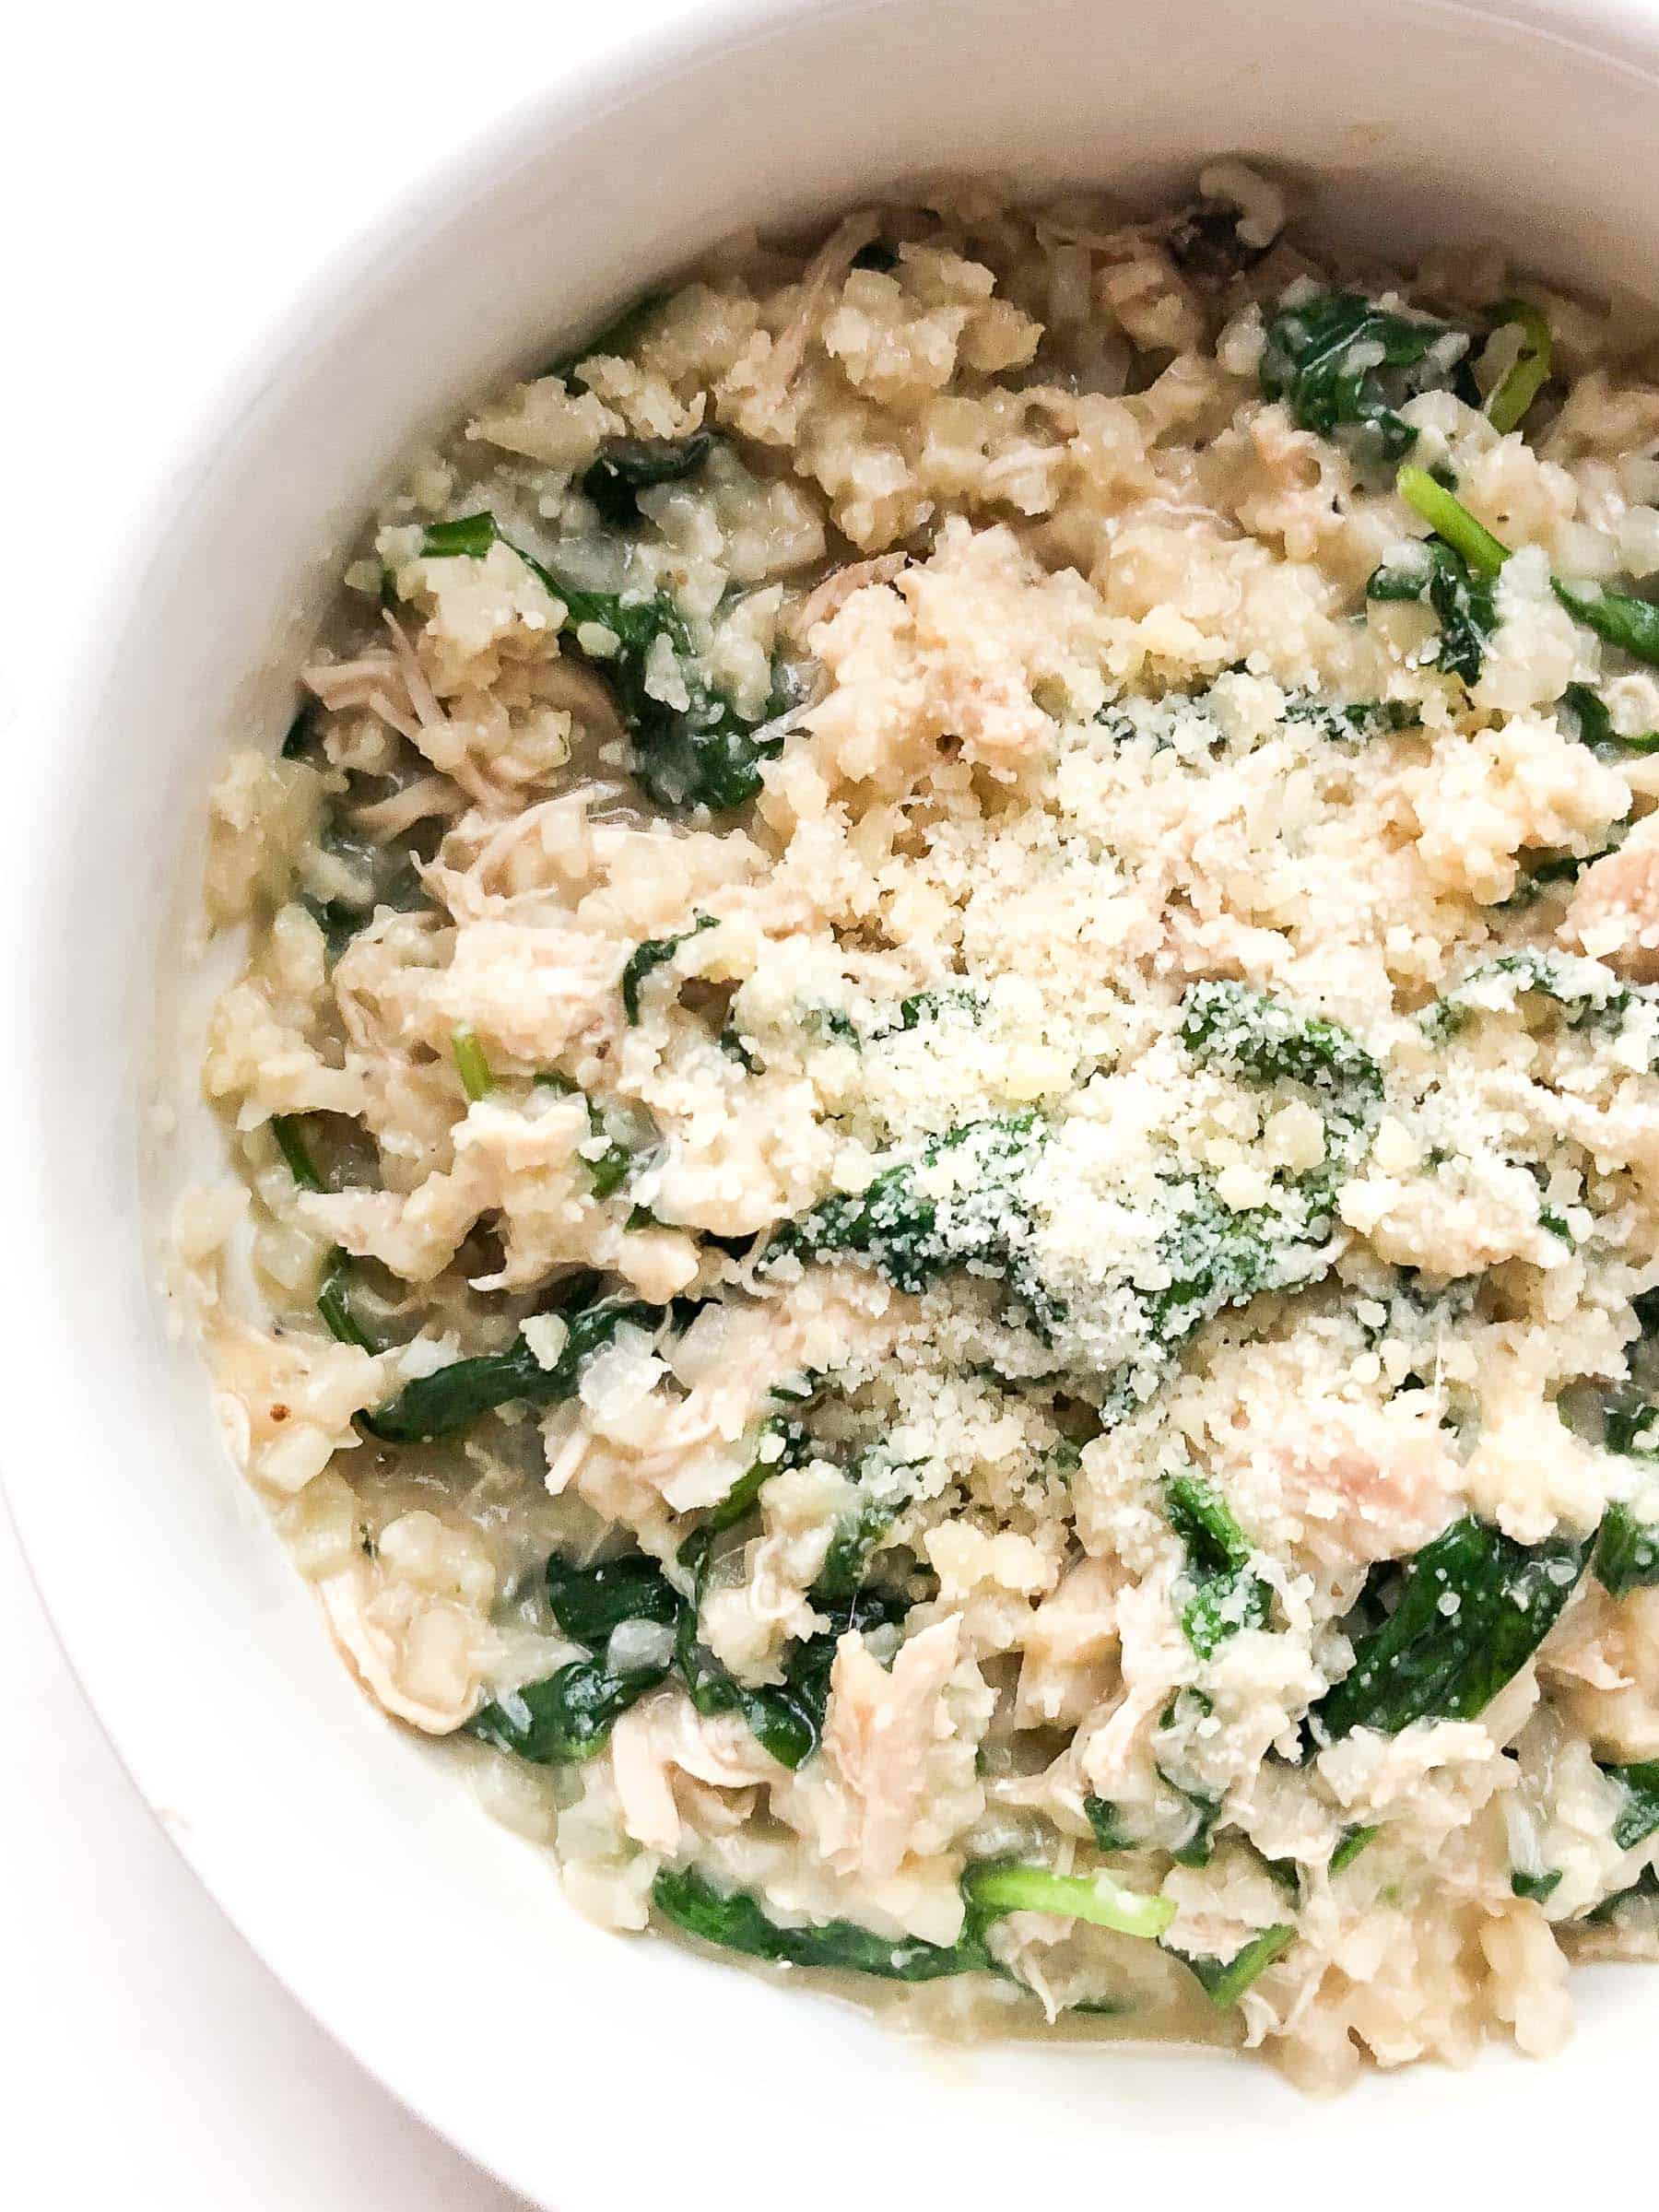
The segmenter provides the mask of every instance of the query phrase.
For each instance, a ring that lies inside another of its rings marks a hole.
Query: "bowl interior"
[[[295,671],[343,547],[415,439],[714,239],[747,223],[782,224],[920,172],[1004,172],[1023,187],[1105,182],[1135,195],[1187,187],[1203,158],[1235,151],[1320,175],[1322,219],[1379,254],[1432,237],[1500,237],[1520,258],[1572,282],[1640,288],[1658,216],[1659,17],[1615,6],[1439,6],[1429,0],[1126,5],[1112,0],[910,0],[796,6],[710,6],[677,39],[546,90],[337,267],[273,331],[149,533],[58,732],[14,900],[13,1037],[28,1039],[18,1227],[37,1283],[7,1471],[24,1538],[74,1662],[146,1794],[245,1934],[330,2028],[429,2120],[538,2202],[585,2209],[666,2177],[688,2212],[780,2193],[812,2212],[875,2176],[901,2175],[967,2212],[1005,2200],[1041,2159],[1123,2181],[1200,2168],[1247,2204],[1286,2191],[1282,2131],[1315,2156],[1385,2122],[1445,2184],[1477,2155],[1457,2126],[1466,2099],[1481,2112],[1480,2176],[1542,2197],[1571,2152],[1524,2124],[1544,2079],[1495,2054],[1463,2080],[1431,2069],[1310,2105],[1266,2071],[1171,2051],[1002,2046],[951,2053],[898,2040],[848,2006],[591,1929],[564,1906],[543,1859],[488,1821],[431,1757],[352,1694],[301,1587],[221,1451],[195,1358],[170,1337],[154,1283],[153,1219],[211,1145],[191,1091],[203,987],[185,934],[204,794],[216,756],[252,735],[274,743],[291,709]],[[1547,2078],[1558,2112],[1629,2086],[1656,1987],[1631,1971],[1581,1975],[1581,2035]],[[1343,2173],[1348,2201],[1392,2200],[1408,2166]]]

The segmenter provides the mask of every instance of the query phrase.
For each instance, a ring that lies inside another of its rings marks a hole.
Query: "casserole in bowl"
[[[512,191],[483,187],[465,216],[425,223],[397,281],[358,294],[349,315],[313,300],[306,313],[304,358],[273,379],[262,408],[219,455],[202,503],[174,526],[169,558],[175,567],[145,586],[147,639],[120,655],[127,759],[142,759],[144,794],[121,788],[117,763],[87,748],[66,756],[64,819],[75,823],[76,869],[99,854],[100,830],[131,851],[135,804],[156,806],[137,848],[160,853],[163,825],[185,821],[206,767],[230,736],[232,699],[250,666],[269,669],[269,692],[233,703],[240,728],[251,714],[276,731],[327,562],[307,575],[316,516],[337,516],[343,539],[409,441],[461,399],[698,247],[757,213],[771,222],[803,216],[866,192],[875,179],[961,161],[1006,166],[1024,183],[1052,186],[1088,176],[1140,194],[1182,186],[1218,146],[1236,147],[1332,180],[1334,219],[1369,223],[1391,241],[1431,231],[1500,231],[1521,256],[1582,282],[1616,276],[1643,231],[1636,165],[1606,162],[1607,131],[1628,109],[1633,146],[1646,120],[1639,76],[1541,31],[1443,10],[1379,10],[1374,38],[1359,41],[1354,23],[1322,45],[1294,10],[1247,36],[1195,10],[1182,25],[1189,37],[1179,123],[1150,116],[1161,62],[1135,26],[1088,10],[1030,18],[1022,29],[1018,67],[1034,75],[1017,98],[1012,67],[985,68],[1001,35],[991,18],[952,9],[944,27],[907,9],[793,15],[744,27],[770,33],[724,46],[712,26],[699,31],[700,62],[663,56],[619,108],[594,101],[585,133],[537,132],[559,143],[530,173],[501,154]],[[159,1445],[150,1460],[127,1443],[113,1496],[74,1514],[78,1589],[98,1590],[100,1555],[153,1594],[159,1665],[182,1650],[190,1679],[167,1700],[169,1755],[140,1718],[157,1677],[145,1680],[145,1631],[126,1622],[108,1688],[77,1630],[73,1595],[57,1608],[117,1735],[153,1796],[166,1799],[192,1820],[209,1870],[239,1916],[313,1999],[397,2083],[443,2076],[448,2091],[418,2088],[418,2101],[468,2141],[453,2096],[467,2110],[500,2102],[456,2088],[488,2044],[500,2087],[500,1988],[524,1982],[527,1931],[547,1929],[547,1973],[584,1992],[576,2040],[591,2048],[598,2021],[628,2048],[681,1990],[702,2022],[723,2018],[752,2085],[760,2053],[805,2060],[805,2038],[824,2038],[829,2072],[844,2080],[857,2053],[875,2084],[896,2087],[895,2068],[912,2064],[860,2024],[797,2002],[786,2017],[776,1991],[721,1984],[698,1961],[622,1953],[568,1921],[534,1871],[463,1806],[443,1805],[419,1759],[329,1696],[302,1610],[231,1492],[202,1418],[198,1381],[181,1367],[170,1404],[159,1375],[137,1274],[100,1276],[115,1299],[99,1340],[108,1348],[97,1388],[115,1397],[71,1416],[106,1435],[142,1438],[147,1406]],[[999,2139],[1011,2150],[1041,2110],[1044,2135],[1099,2124],[1100,2104],[1129,2097],[1138,2115],[1203,2061],[994,2052],[961,2063],[1006,2088],[1009,2134],[976,2111],[973,2125],[950,2124],[951,2095],[919,2063],[916,2083],[868,2100],[870,2136],[934,2115],[959,2140],[965,2171],[994,2171]],[[54,1103],[45,1188],[85,1188],[85,1161],[112,1159],[69,1110],[107,1116],[123,1089],[117,1062],[99,1060],[150,1033],[132,948],[146,907],[152,942],[163,911],[159,883],[126,880],[93,925],[117,924],[123,957],[92,965],[106,988],[124,989],[134,1027],[91,1018],[71,1039],[54,1034],[38,1089]],[[1547,195],[1517,178],[1470,191],[1410,120],[1431,51],[1433,73],[1502,90],[1502,114],[1513,120],[1532,86],[1534,141],[1558,150]],[[766,147],[697,136],[703,108],[692,96],[700,66],[733,95],[782,68],[826,104],[816,135],[792,106],[797,158],[787,206],[766,183]],[[669,218],[643,199],[630,217],[615,146],[649,120],[641,102],[656,97],[680,122],[684,144]],[[611,222],[579,269],[543,270],[541,210],[579,181],[606,177]],[[359,332],[382,334],[379,358],[414,362],[398,342],[400,313],[429,329],[431,297],[440,292],[456,324],[453,371],[445,378],[429,335],[403,390],[364,388]],[[19,1515],[55,1599],[53,1511],[66,1510],[19,1470]],[[374,1865],[378,1912],[398,1924],[396,1943],[364,1926],[362,1900],[319,1877],[345,1857]],[[1282,117],[1291,56],[1319,63],[1329,111],[1300,114],[1293,144]],[[488,2152],[539,2190],[574,2194],[583,2186],[582,2153],[544,2173],[504,2141]],[[489,255],[490,342],[450,274]],[[865,83],[888,38],[908,72],[876,69],[886,97],[904,109],[847,97],[849,81]],[[94,1229],[106,1241],[112,1220],[132,1219],[130,1182],[100,1191]],[[404,1841],[399,1853],[352,1828],[378,1807]],[[178,752],[137,743],[147,700]],[[924,57],[959,88],[953,107],[928,86]],[[1350,42],[1371,52],[1364,83],[1347,83]],[[203,577],[216,576],[212,636],[203,634]],[[286,641],[270,635],[271,609],[298,610]],[[468,2038],[457,2025],[464,1992],[479,2001]],[[310,1776],[302,1789],[281,1786],[282,1757]],[[68,1174],[55,1165],[73,1133],[82,1167]],[[1407,2090],[1415,2110],[1433,2108],[1439,2085]],[[342,1767],[339,1787],[320,1770],[325,1745]],[[663,2064],[651,2063],[653,2094],[673,2094]],[[176,1156],[156,1163],[159,1183],[185,1171]],[[260,1713],[257,1743],[229,1718]],[[294,518],[289,536],[270,526],[277,505]],[[1598,113],[1570,144],[1566,118]],[[273,1612],[251,1635],[247,1617],[263,1601]],[[1641,2001],[1627,1983],[1607,2011]],[[1381,70],[1377,53],[1396,55],[1397,79]],[[831,99],[831,61],[849,71]]]

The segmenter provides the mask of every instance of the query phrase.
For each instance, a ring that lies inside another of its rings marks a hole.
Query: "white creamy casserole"
[[[1641,319],[1531,283],[1488,248],[1435,253],[1414,271],[1310,258],[1271,180],[1218,162],[1189,206],[1138,220],[1097,195],[1030,210],[959,185],[855,212],[800,248],[747,237],[476,415],[416,468],[351,565],[289,738],[234,754],[216,791],[208,912],[247,952],[212,1019],[203,1075],[239,1172],[182,1203],[177,1243],[231,1433],[361,1684],[399,1722],[456,1740],[492,1806],[554,1851],[573,1903],[618,1929],[671,1926],[733,1952],[897,1983],[924,2025],[1061,2023],[1270,2045],[1301,2080],[1472,2050],[1493,2030],[1540,2053],[1565,2036],[1571,1957],[1653,1955],[1659,1811],[1659,396]]]

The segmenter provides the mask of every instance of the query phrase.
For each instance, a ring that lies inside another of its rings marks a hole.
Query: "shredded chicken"
[[[794,313],[766,355],[763,372],[766,384],[780,402],[802,367],[807,346],[834,288],[846,276],[859,253],[879,233],[880,218],[877,210],[854,210],[841,219],[803,271]]]
[[[909,555],[894,552],[837,568],[825,577],[794,610],[790,622],[794,635],[805,642],[818,624],[832,618],[858,590],[892,582],[908,565]]]
[[[1603,958],[1636,982],[1659,982],[1659,817],[1650,816],[1637,825],[1618,850],[1592,864],[1578,879],[1561,929],[1561,936],[1573,949]]]
[[[895,1872],[910,1848],[916,1816],[929,1791],[930,1750],[951,1728],[941,1700],[959,1655],[960,1625],[953,1616],[924,1630],[905,1645],[888,1672],[856,1635],[849,1634],[839,1642],[832,1672],[830,1702],[824,1733],[824,1755],[846,1793],[849,1825],[841,1857],[875,1879]]]
[[[429,1734],[448,1734],[462,1725],[477,1705],[481,1682],[497,1649],[486,1615],[494,1593],[494,1575],[481,1551],[429,1513],[412,1512],[382,1530],[375,1554],[318,1583],[318,1593],[333,1632],[364,1685],[386,1711]]]

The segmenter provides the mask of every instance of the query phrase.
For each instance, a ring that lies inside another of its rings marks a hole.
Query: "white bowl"
[[[711,5],[677,36],[547,93],[427,190],[297,306],[139,543],[117,605],[86,625],[93,665],[74,712],[40,739],[52,768],[12,808],[4,982],[13,1105],[11,1256],[34,1287],[10,1370],[5,1456],[23,1538],[73,1662],[138,1784],[230,1917],[315,2015],[421,2115],[538,2203],[585,2212],[664,2191],[686,2212],[779,2201],[800,2212],[898,2193],[978,2212],[1035,2185],[1067,2194],[1226,2188],[1229,2203],[1389,2203],[1470,2180],[1512,2206],[1551,2201],[1645,2104],[1644,2031],[1659,2022],[1659,1979],[1631,1969],[1580,1976],[1581,2033],[1547,2074],[1494,2054],[1466,2077],[1426,2069],[1310,2105],[1265,2070],[1193,2053],[1021,2046],[948,2053],[897,2040],[850,2006],[700,1959],[667,1943],[603,1936],[565,1908],[543,1858],[488,1821],[431,1752],[380,1720],[348,1684],[300,1584],[218,1442],[200,1367],[164,1334],[142,1194],[165,1198],[188,1147],[140,1145],[161,974],[178,967],[182,888],[214,757],[252,728],[275,740],[293,700],[293,673],[341,547],[415,436],[729,229],[823,208],[914,171],[1003,170],[1033,185],[1102,180],[1139,192],[1188,186],[1203,156],[1237,150],[1327,175],[1330,218],[1388,249],[1403,236],[1491,234],[1570,280],[1642,286],[1659,229],[1659,9],[1600,0],[1441,6],[1431,0],[869,0],[814,5]],[[1353,2157],[1386,2126],[1394,2158]]]

